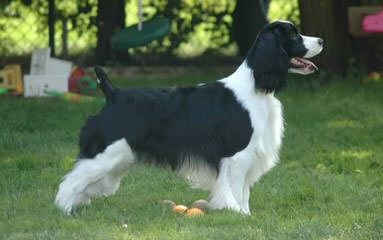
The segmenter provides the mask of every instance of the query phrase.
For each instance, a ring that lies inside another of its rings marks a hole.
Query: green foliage
[[[269,7],[269,11],[268,16],[271,21],[278,20],[278,19],[291,21],[298,25],[299,25],[300,20],[299,19],[299,15],[298,0],[272,0]]]
[[[47,28],[45,27],[46,21],[43,16],[46,12],[47,6],[45,1],[35,1],[26,6],[23,2],[24,1],[17,0],[13,1],[10,1],[6,4],[1,5],[0,20],[0,55],[4,56],[11,55],[21,55],[29,52],[32,48],[44,46],[48,36]]]
[[[229,30],[231,23],[231,12],[233,11],[235,2],[228,0],[224,0],[194,1],[190,0],[186,1],[157,1],[143,0],[143,13],[146,19],[159,15],[164,16],[171,19],[171,31],[163,40],[157,41],[145,47],[141,48],[141,50],[152,52],[161,52],[165,51],[182,55],[194,56],[202,53],[207,49],[218,49],[226,46],[230,43]],[[128,3],[128,17],[128,24],[138,22],[137,12],[137,5],[134,1]]]
[[[303,239],[383,239],[383,175],[383,151],[382,147],[383,123],[381,112],[383,105],[383,85],[379,83],[362,84],[362,79],[334,79],[330,85],[319,86],[314,90],[310,87],[321,79],[306,77],[289,79],[289,88],[277,95],[283,103],[286,128],[281,155],[281,162],[252,188],[250,203],[253,213],[249,218],[229,211],[212,211],[202,218],[189,218],[174,214],[165,206],[158,203],[160,199],[171,199],[179,203],[190,205],[194,200],[207,197],[207,192],[192,189],[180,178],[165,170],[149,166],[138,166],[127,173],[118,192],[111,197],[94,199],[91,205],[80,208],[74,216],[65,216],[54,206],[53,202],[60,179],[73,166],[73,158],[77,153],[78,131],[88,115],[93,114],[101,107],[99,103],[71,103],[56,99],[27,99],[11,97],[0,97],[0,124],[3,128],[0,133],[0,239]],[[215,72],[186,71],[180,75],[170,68],[169,74],[159,73],[116,79],[115,83],[120,86],[165,85],[176,85],[194,84],[215,79],[229,73],[233,69],[219,69]]]
[[[199,55],[208,50],[223,51],[234,48],[230,36],[230,29],[232,22],[232,13],[235,7],[235,1],[229,0],[208,0],[204,1],[188,0],[174,0],[170,1],[164,0],[143,0],[143,8],[144,20],[157,15],[167,16],[171,21],[171,31],[169,35],[142,48],[130,50],[132,53],[141,52],[148,52],[152,53],[165,52],[187,57]],[[48,4],[46,0],[6,0],[0,2],[0,56],[27,55],[35,48],[48,46],[48,35],[47,18]],[[97,12],[97,0],[72,0],[56,1],[57,13],[57,21],[55,25],[55,37],[57,51],[59,55],[62,48],[62,20],[68,20],[68,46],[70,54],[84,53],[95,48],[96,42],[96,33],[97,29],[95,20]],[[297,0],[288,1],[274,0],[271,2],[269,14],[271,21],[277,18],[288,19],[298,23],[298,15]],[[126,24],[130,25],[138,22],[137,11],[137,0],[127,0],[125,9],[127,17]]]
[[[93,49],[96,44],[96,35],[97,29],[96,25],[97,5],[97,0],[71,0],[67,1],[56,1],[57,20],[56,25],[56,36],[62,36],[63,28],[62,21],[68,21],[68,49],[70,49],[72,54],[88,51],[91,49]],[[62,43],[60,38],[55,37],[58,49],[62,49]]]
[[[23,1],[16,0],[3,5],[3,10],[0,14],[0,56],[10,56],[28,54],[35,48],[47,47],[48,43],[48,29],[47,22],[48,6],[47,1],[43,0]],[[67,1],[56,1],[56,8],[57,20],[55,26],[55,32],[56,48],[60,51],[62,47],[61,37],[62,33],[62,21],[64,18],[69,20],[68,27],[69,32],[68,36],[69,48],[73,54],[81,51],[85,51],[95,45],[96,41],[95,35],[96,31],[95,21],[96,13],[96,0],[69,0]]]
[[[57,1],[56,6],[56,12],[58,20],[66,19],[70,20],[71,23],[70,27],[72,28],[69,30],[74,30],[78,32],[80,36],[88,32],[90,28],[94,28],[96,23],[96,12],[97,0],[74,0],[70,1]]]

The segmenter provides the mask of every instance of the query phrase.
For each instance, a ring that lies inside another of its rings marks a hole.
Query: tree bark
[[[237,44],[241,55],[245,56],[247,52],[252,45],[259,31],[264,25],[268,23],[267,17],[267,13],[269,2],[269,0],[237,0],[235,9],[233,13],[232,36],[234,40]]]
[[[111,52],[110,39],[112,35],[116,30],[125,26],[125,0],[98,0],[97,19],[97,25],[98,29],[97,34],[97,41],[95,58],[97,64],[105,64],[111,57]]]
[[[319,55],[318,60],[321,69],[336,71],[343,70],[347,68],[352,55],[350,50],[351,46],[351,40],[348,33],[347,12],[348,0],[343,1],[323,0],[319,1],[315,0],[299,0],[299,4],[301,27],[303,34],[308,35],[318,36],[324,39],[324,51]]]
[[[62,58],[64,59],[68,59],[69,54],[68,49],[68,19],[64,17],[61,19],[62,25]]]
[[[303,34],[318,36],[324,38],[324,50],[317,58],[321,69],[324,69],[337,72],[345,72],[352,64],[356,66],[368,69],[376,69],[382,66],[383,42],[381,38],[373,37],[366,37],[356,38],[349,34],[348,11],[349,6],[367,5],[375,0],[344,0],[340,1],[328,0],[299,0],[299,4],[301,27]]]
[[[55,1],[53,0],[48,0],[48,23],[49,41],[49,46],[51,50],[51,56],[55,56],[55,24],[56,16]]]

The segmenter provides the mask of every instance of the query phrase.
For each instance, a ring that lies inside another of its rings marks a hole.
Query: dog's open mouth
[[[295,58],[290,59],[289,66],[289,72],[303,74],[310,74],[316,71],[318,71],[318,67],[312,62],[306,59],[297,57],[293,57]]]

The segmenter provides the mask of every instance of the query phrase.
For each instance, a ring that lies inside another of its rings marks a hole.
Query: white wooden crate
[[[33,75],[44,75],[46,70],[46,67],[48,63],[48,59],[50,58],[50,48],[43,48],[41,49],[35,49],[32,54],[30,70],[30,74]]]
[[[68,92],[68,80],[71,72],[72,64],[71,62],[55,58],[50,58],[50,48],[46,48],[42,49],[38,49],[34,50],[32,55],[30,71],[30,75],[24,75],[24,97],[39,96],[48,96],[43,92],[46,90],[53,90],[61,92]]]
[[[45,71],[45,75],[67,75],[69,79],[72,67],[72,63],[68,61],[62,60],[55,58],[49,58],[47,62],[47,65]]]
[[[24,96],[27,97],[39,96],[40,97],[45,96],[49,96],[43,91],[49,90],[47,91],[53,90],[61,92],[68,92],[68,85],[67,76],[65,75],[24,75]]]

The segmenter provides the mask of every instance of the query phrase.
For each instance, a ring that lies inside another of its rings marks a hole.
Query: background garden
[[[285,131],[280,164],[262,178],[251,190],[251,216],[245,216],[229,211],[210,211],[202,217],[190,218],[172,212],[159,201],[171,198],[174,202],[190,205],[194,200],[207,197],[207,192],[190,188],[183,179],[166,170],[148,166],[137,166],[123,179],[119,191],[111,197],[95,199],[90,206],[81,207],[74,216],[65,216],[54,204],[54,198],[62,176],[69,171],[78,152],[78,133],[86,118],[100,110],[104,102],[95,100],[73,102],[58,98],[26,98],[10,95],[0,95],[0,239],[332,239],[383,239],[383,39],[380,33],[356,37],[350,30],[349,7],[382,7],[381,1],[365,0],[309,0],[293,1],[275,0],[267,1],[237,0],[142,0],[142,9],[144,21],[160,15],[170,20],[170,31],[161,38],[143,46],[117,51],[111,48],[110,37],[121,28],[138,23],[138,1],[125,0],[6,0],[0,2],[0,67],[9,64],[21,64],[23,72],[29,72],[32,49],[51,46],[54,57],[69,60],[86,69],[97,64],[106,66],[114,84],[120,87],[193,85],[216,80],[226,76],[234,71],[262,25],[276,19],[287,19],[297,24],[304,34],[324,37],[325,50],[313,60],[320,67],[320,72],[309,76],[290,75],[287,89],[277,94],[284,107]],[[54,7],[53,21],[50,10]],[[105,29],[105,21],[111,24]]]

